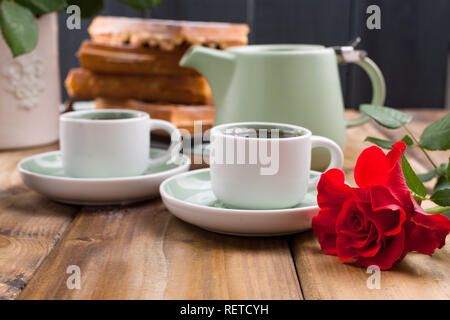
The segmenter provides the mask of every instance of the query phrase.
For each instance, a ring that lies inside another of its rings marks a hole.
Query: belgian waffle
[[[247,44],[247,36],[249,32],[249,27],[245,24],[210,22],[199,22],[133,18],[100,16],[95,18],[89,27],[88,31],[93,41],[97,43],[112,45],[126,45],[128,44],[139,47],[157,47],[163,50],[172,50],[178,46],[185,44],[192,45],[201,45],[223,49],[233,46]]]

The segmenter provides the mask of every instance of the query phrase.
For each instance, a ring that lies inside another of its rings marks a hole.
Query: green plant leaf
[[[442,189],[450,187],[448,180],[443,176],[440,176],[437,181],[435,187],[434,185],[434,190],[435,192]]]
[[[81,18],[89,18],[95,15],[101,11],[104,7],[104,5],[103,0],[68,0],[68,4],[71,5],[76,5],[80,7],[81,13]]]
[[[417,176],[410,165],[405,156],[403,156],[402,159],[402,170],[405,177],[406,182],[408,186],[413,192],[422,197],[425,197],[427,192],[425,187],[418,177]]]
[[[413,140],[412,139],[409,135],[405,135],[402,139],[401,141],[406,142],[404,143],[408,146],[413,146],[414,144]]]
[[[446,163],[441,164],[436,170],[435,168],[435,170],[437,174],[437,175],[441,176],[442,175],[446,175],[446,173],[448,170],[448,164]]]
[[[446,211],[439,213],[445,216],[450,219],[450,209]]]
[[[373,119],[378,123],[383,126],[392,129],[399,128],[403,125],[408,123],[412,121],[412,116],[406,113],[397,110],[392,108],[382,106],[366,104],[360,106],[359,110]]]
[[[392,146],[395,142],[390,141],[376,138],[374,137],[368,137],[364,140],[371,142],[380,147],[386,149],[392,149]],[[405,142],[407,146],[412,146],[413,144],[413,142],[411,138],[407,135],[403,137],[401,141]]]
[[[447,177],[447,181],[450,182],[450,157],[449,159],[449,163],[447,165],[447,169],[446,173]]]
[[[449,211],[450,213],[450,207],[448,206],[444,207],[440,206],[436,206],[436,207],[429,208],[424,210],[426,213],[433,214],[440,214]]]
[[[419,144],[424,148],[430,150],[446,150],[450,149],[450,112],[444,117],[428,126],[424,131],[421,136]]]
[[[447,187],[434,192],[430,199],[432,201],[441,206],[450,206],[450,187]]]
[[[33,15],[31,11],[17,3],[7,0],[3,0],[0,5],[0,25],[3,37],[8,45],[14,57],[30,52],[36,47],[38,39],[38,28]]]
[[[373,137],[368,137],[364,140],[370,142],[382,148],[387,149],[392,149],[393,142],[391,141],[380,139]]]
[[[36,15],[41,15],[47,13],[61,10],[67,6],[67,2],[64,0],[16,0],[14,1],[29,9]]]
[[[427,172],[429,173],[419,174],[417,175],[419,179],[423,182],[426,182],[432,180],[436,175],[436,173],[434,169],[433,171]]]
[[[419,179],[423,182],[429,181],[432,179],[436,176],[441,176],[446,174],[446,171],[448,171],[448,164],[441,164],[439,167],[427,173],[418,175]]]
[[[138,10],[153,9],[157,6],[156,5],[160,3],[160,0],[117,0],[133,8]]]

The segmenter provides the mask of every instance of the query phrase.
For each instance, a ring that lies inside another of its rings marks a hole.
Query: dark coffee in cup
[[[130,112],[111,112],[105,111],[99,112],[93,111],[90,113],[86,113],[78,115],[73,116],[73,118],[79,119],[94,120],[116,120],[131,119],[136,117],[136,115]]]
[[[223,132],[227,135],[248,138],[276,139],[291,138],[301,136],[303,133],[300,131],[296,131],[292,129],[288,128],[268,127],[238,127],[234,128],[230,128]]]

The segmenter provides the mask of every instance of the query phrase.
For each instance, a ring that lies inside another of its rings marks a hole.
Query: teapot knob
[[[338,62],[344,64],[348,63],[352,63],[363,60],[363,59],[367,57],[367,52],[363,50],[355,50],[355,47],[361,42],[361,38],[358,36],[355,40],[351,41],[349,45],[345,46],[336,46],[332,47],[335,51],[337,55],[338,59]]]

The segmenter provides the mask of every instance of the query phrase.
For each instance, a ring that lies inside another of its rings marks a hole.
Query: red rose
[[[332,169],[323,174],[318,185],[318,202],[321,212],[311,221],[314,232],[317,236],[322,249],[325,253],[338,256],[341,261],[352,261],[358,266],[367,267],[371,265],[376,265],[383,270],[390,269],[395,262],[401,260],[409,252],[414,251],[431,255],[436,248],[442,248],[445,244],[445,239],[450,230],[450,221],[447,217],[437,214],[427,214],[414,200],[406,184],[401,168],[400,159],[407,146],[402,142],[397,142],[386,156],[379,147],[373,146],[365,149],[358,158],[354,174],[356,183],[360,188],[353,188],[345,184],[344,173],[337,169]]]

